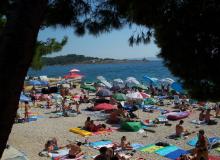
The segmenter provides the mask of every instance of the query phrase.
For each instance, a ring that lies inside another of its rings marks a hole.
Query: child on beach
[[[130,142],[127,142],[127,140],[126,136],[123,136],[121,139],[121,148],[124,150],[132,150],[133,148],[130,144]]]

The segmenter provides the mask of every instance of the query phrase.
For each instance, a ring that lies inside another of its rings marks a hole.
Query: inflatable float
[[[179,120],[185,118],[189,116],[189,112],[185,111],[183,112],[170,112],[164,115],[166,116],[168,120]]]

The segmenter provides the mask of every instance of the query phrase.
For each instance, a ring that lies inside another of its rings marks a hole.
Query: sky
[[[134,26],[133,28],[125,27],[124,29],[118,30],[113,30],[112,32],[106,33],[96,36],[86,34],[81,37],[74,35],[73,29],[69,28],[47,28],[41,31],[38,36],[38,40],[44,41],[48,38],[56,38],[59,42],[64,36],[68,36],[68,42],[60,52],[54,53],[50,56],[55,56],[71,54],[77,54],[94,57],[105,58],[124,59],[155,57],[159,53],[159,49],[153,41],[147,45],[141,44],[137,46],[137,44],[130,48],[128,41],[129,38],[135,30]]]

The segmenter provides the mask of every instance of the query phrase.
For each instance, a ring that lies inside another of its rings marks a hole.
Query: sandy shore
[[[25,153],[30,160],[39,160],[48,159],[50,158],[42,157],[38,156],[38,154],[44,147],[45,142],[52,137],[57,137],[59,145],[64,145],[68,144],[68,140],[73,141],[79,140],[84,142],[85,138],[73,133],[69,132],[69,128],[83,126],[88,113],[88,112],[83,111],[90,104],[81,104],[80,107],[82,110],[82,114],[81,114],[76,117],[71,117],[49,118],[50,114],[47,114],[54,110],[35,108],[32,109],[32,112],[36,112],[45,117],[33,122],[25,123],[19,123],[14,125],[9,138],[8,143],[19,150]],[[179,121],[169,121],[173,126],[165,126],[161,124],[157,127],[151,129],[155,130],[157,133],[145,132],[141,134],[136,132],[130,132],[116,131],[106,135],[101,135],[89,137],[89,141],[93,141],[105,139],[110,139],[116,142],[120,142],[120,138],[124,135],[126,135],[128,140],[132,143],[141,143],[146,145],[160,141],[165,141],[183,148],[184,149],[190,149],[191,147],[186,144],[188,140],[195,136],[199,129],[204,129],[207,136],[220,136],[220,119],[215,119],[218,121],[218,125],[209,126],[205,125],[197,126],[188,122],[194,119],[198,119],[199,111],[194,111],[188,118],[184,119],[185,123],[184,126],[191,131],[196,131],[196,133],[190,136],[186,139],[177,140],[173,140],[165,138],[175,132],[175,126]],[[155,154],[149,154],[137,151],[131,159],[135,159],[141,157],[150,160],[161,160],[166,158],[160,156]],[[140,111],[136,113],[140,118],[142,120],[154,118],[158,116],[160,112],[149,113]],[[87,156],[93,156],[98,154],[98,151],[89,147],[81,147]],[[215,150],[211,150],[211,154],[217,155],[219,154]],[[171,109],[171,106],[164,106],[162,108]],[[92,120],[96,117],[91,116]],[[92,158],[87,157],[88,160]],[[97,123],[103,123],[98,121]]]

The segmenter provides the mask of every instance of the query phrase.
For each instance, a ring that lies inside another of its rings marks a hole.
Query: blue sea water
[[[139,81],[143,81],[143,76],[145,75],[149,75],[147,76],[152,77],[158,78],[160,79],[169,77],[170,78],[176,79],[167,68],[163,65],[162,61],[148,61],[150,62],[142,63],[134,63],[112,64],[75,64],[62,66],[58,65],[54,66],[47,66],[43,67],[41,71],[36,71],[31,69],[28,71],[28,75],[31,76],[35,76],[46,75],[49,77],[57,77],[66,75],[71,69],[76,68],[80,70],[83,75],[84,75],[86,80],[91,81],[95,81],[97,76],[103,76],[108,80],[112,80],[116,78],[120,78],[124,80],[128,77],[132,76],[133,77],[137,78]]]

